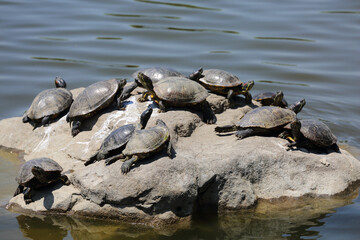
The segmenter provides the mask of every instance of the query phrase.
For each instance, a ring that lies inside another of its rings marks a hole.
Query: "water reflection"
[[[315,42],[315,40],[306,39],[302,38],[301,38],[285,37],[254,37],[255,39],[270,40],[283,40],[298,41],[313,42]]]
[[[285,82],[276,81],[266,80],[257,80],[256,82],[268,83],[275,84],[273,83],[278,84],[285,85],[289,85],[304,86],[309,87],[309,85],[307,84],[301,83]]]
[[[170,16],[159,16],[147,15],[131,14],[119,14],[109,13],[105,13],[105,15],[117,17],[121,17],[136,18],[157,18],[174,19],[181,19],[180,17]]]
[[[360,11],[321,11],[321,13],[334,14],[360,14]]]
[[[135,1],[146,3],[157,4],[173,6],[177,7],[181,7],[197,9],[206,10],[216,11],[220,11],[222,9],[215,8],[211,8],[203,7],[187,4],[177,3],[163,2],[159,1],[141,0],[137,0]]]

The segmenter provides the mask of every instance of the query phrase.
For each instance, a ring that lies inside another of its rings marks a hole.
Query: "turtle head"
[[[57,76],[55,79],[55,84],[56,88],[66,88],[67,85],[66,84],[65,80],[60,77]]]
[[[281,105],[284,96],[282,91],[280,91],[276,93],[274,97],[274,101],[273,104],[274,106],[278,106]]]
[[[144,129],[146,127],[147,123],[150,118],[151,115],[153,111],[153,110],[150,106],[141,114],[140,119],[141,130],[142,129]]]
[[[38,166],[33,166],[31,170],[32,173],[37,180],[42,183],[46,183],[47,181],[46,174],[44,169]]]
[[[199,79],[204,77],[203,73],[202,75],[203,71],[203,68],[201,68],[196,71],[190,74],[188,78],[192,80],[198,81]]]
[[[117,80],[119,87],[120,88],[124,88],[124,86],[125,86],[127,81],[125,80],[127,79],[119,79],[121,80]]]
[[[254,85],[254,81],[252,79],[251,81],[245,82],[242,87],[243,92],[247,92],[251,90]]]
[[[156,125],[162,125],[166,126],[165,122],[163,120],[159,119],[156,120]]]
[[[143,87],[149,91],[153,91],[153,84],[151,79],[147,76],[141,72],[139,72],[137,78],[137,79],[141,84]]]
[[[293,104],[288,108],[296,113],[296,114],[300,112],[305,105],[306,103],[305,99],[302,99],[297,102]]]

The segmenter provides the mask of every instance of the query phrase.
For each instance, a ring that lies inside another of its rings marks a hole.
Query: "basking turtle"
[[[23,192],[24,196],[24,200],[26,204],[33,202],[32,197],[32,190],[46,186],[57,181],[61,181],[65,184],[69,186],[70,182],[66,175],[62,175],[61,173],[63,170],[59,164],[53,160],[49,158],[37,158],[28,161],[21,166],[19,173],[16,179],[19,185],[14,194],[15,196]]]
[[[324,123],[318,120],[308,119],[310,120],[300,120],[296,119],[296,120],[286,126],[285,125],[285,129],[290,129],[293,137],[294,141],[288,144],[288,150],[293,149],[294,146],[299,147],[304,147],[310,149],[314,149],[323,150],[327,152],[331,149],[339,153],[341,152],[337,144],[337,139],[335,135],[331,131],[329,127]]]
[[[238,122],[234,125],[230,125],[218,127],[215,128],[215,131],[219,133],[226,132],[237,131],[235,136],[241,139],[251,136],[256,135],[269,135],[281,132],[286,124],[293,122],[296,118],[296,114],[301,111],[301,110],[305,104],[305,99],[302,99],[288,108],[288,109],[273,106],[269,106],[259,107],[254,109],[245,114],[243,118]]]
[[[275,106],[284,107],[282,108],[288,107],[288,103],[287,102],[283,97],[283,93],[284,92],[280,91],[275,93],[271,92],[265,92],[257,94],[254,97],[253,95],[253,100],[261,103],[261,105],[266,106]]]
[[[121,167],[121,171],[125,174],[130,171],[131,165],[140,159],[148,157],[160,151],[165,148],[167,149],[167,153],[170,158],[172,158],[172,146],[170,140],[170,133],[168,128],[164,122],[160,119],[158,119],[155,126],[149,129],[141,130],[136,130],[131,137],[122,153],[116,156],[109,158],[105,160],[106,164],[107,165],[111,164],[118,160],[122,159],[124,162]]]
[[[168,77],[185,77],[183,78],[187,77],[175,70],[170,68],[160,67],[149,67],[151,68],[141,69],[133,73],[132,76],[134,78],[134,82],[125,87],[124,92],[122,95],[123,100],[124,99],[130,96],[130,93],[137,87],[143,87],[143,86],[137,77],[139,73],[140,72],[141,72],[147,76],[152,80],[153,84],[158,82]],[[190,74],[187,78],[191,79],[192,80],[197,80],[201,77],[203,77],[202,73],[203,71],[202,67],[200,69]]]
[[[249,91],[254,86],[254,81],[249,81],[244,83],[236,76],[230,73],[223,70],[215,69],[208,69],[203,71],[204,77],[200,78],[199,81],[204,87],[208,89],[212,92],[224,95],[230,100],[233,98],[231,97],[241,94],[245,96],[246,103],[251,103],[252,97]]]
[[[139,101],[145,101],[148,95],[151,95],[152,99],[158,104],[161,112],[165,112],[167,107],[172,106],[180,107],[187,106],[199,106],[203,114],[203,121],[209,124],[212,124],[216,122],[216,117],[206,99],[209,95],[208,91],[205,88],[195,81],[182,77],[168,77],[154,84],[152,82],[150,78],[140,72],[138,75],[138,78],[141,83],[148,91],[143,94]]]
[[[34,99],[30,107],[26,112],[22,120],[24,123],[28,122],[32,122],[34,125],[34,129],[40,125],[47,126],[51,121],[59,116],[64,115],[69,110],[70,106],[73,101],[72,95],[70,91],[66,89],[66,84],[65,80],[59,77],[55,77],[55,84],[56,88],[44,90],[37,95]]]
[[[122,103],[121,98],[121,93],[126,82],[126,79],[119,80],[113,79],[97,82],[87,87],[80,93],[71,106],[68,114],[66,120],[72,124],[72,136],[76,136],[80,131],[79,129],[81,124],[85,119],[89,118],[95,114],[100,110],[110,105],[114,100],[116,98],[118,108],[121,108]]]
[[[99,161],[105,159],[114,155],[120,154],[123,150],[136,129],[144,129],[152,113],[153,109],[149,107],[141,114],[140,119],[140,123],[134,124],[128,124],[120,127],[110,133],[104,140],[99,149],[97,153],[90,157],[84,164],[86,166],[95,162],[95,161]]]

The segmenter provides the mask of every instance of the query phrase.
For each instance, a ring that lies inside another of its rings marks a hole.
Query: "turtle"
[[[301,100],[286,109],[275,106],[266,106],[260,107],[253,109],[244,115],[242,119],[234,125],[229,125],[216,127],[215,131],[219,133],[226,132],[236,131],[236,137],[240,139],[255,135],[269,135],[281,132],[286,124],[293,122],[296,118],[296,114],[301,111],[306,102],[305,99],[301,99]]]
[[[245,96],[245,100],[247,104],[251,104],[252,97],[250,93],[249,94],[250,89],[254,86],[254,81],[249,81],[244,83],[236,76],[226,71],[218,69],[207,69],[203,71],[203,77],[199,79],[199,83],[203,85],[204,87],[212,92],[222,95],[225,95],[230,102],[234,96],[241,94]]]
[[[287,102],[283,97],[283,92],[281,91],[279,91],[275,93],[271,92],[264,92],[257,94],[254,97],[253,95],[253,100],[261,103],[262,106],[275,106],[284,107],[282,108],[288,107],[288,103]]]
[[[86,166],[95,162],[95,161],[99,161],[118,154],[122,152],[130,138],[136,129],[144,129],[153,111],[152,107],[148,107],[140,116],[140,122],[136,124],[127,124],[120,127],[110,133],[104,140],[101,145],[99,150],[84,163],[85,167]]]
[[[340,150],[337,144],[337,139],[328,126],[324,123],[318,120],[312,119],[306,119],[302,120],[296,119],[293,122],[285,126],[286,130],[291,132],[290,136],[294,137],[292,138],[286,137],[288,140],[294,140],[287,144],[288,150],[292,150],[294,146],[299,147],[304,147],[308,149],[313,149],[328,152],[331,150],[340,153]],[[282,133],[281,136],[287,136],[287,134]]]
[[[79,129],[81,124],[85,119],[89,118],[95,114],[102,109],[108,106],[116,99],[118,108],[121,109],[122,107],[121,93],[126,83],[125,79],[118,80],[116,79],[107,80],[94,83],[84,89],[78,96],[74,101],[70,108],[69,112],[66,119],[70,124],[70,126],[72,122],[72,128],[71,132],[73,137],[77,135],[80,131]]]
[[[25,194],[24,195],[24,200],[26,204],[33,202],[32,195],[32,190],[43,187],[55,182],[60,181],[69,186],[70,182],[66,175],[60,174],[63,170],[61,166],[55,161],[49,158],[43,157],[45,158],[38,158],[32,159],[26,162],[21,166],[16,180],[19,184],[14,194],[16,196],[21,193]]]
[[[130,94],[135,88],[139,86],[144,88],[142,84],[140,82],[137,77],[139,72],[141,72],[147,76],[152,80],[153,84],[158,82],[167,77],[187,77],[185,76],[179,72],[171,68],[161,67],[151,67],[149,68],[141,69],[133,73],[132,76],[134,78],[134,82],[130,84],[124,89],[124,93],[122,94],[122,98],[126,98],[130,96]],[[203,69],[201,68],[196,71],[190,74],[187,78],[188,78],[192,80],[197,80],[204,75],[202,75]]]
[[[110,165],[118,160],[122,159],[124,162],[121,167],[122,174],[125,174],[129,172],[132,164],[139,160],[150,156],[166,148],[167,154],[172,159],[172,145],[170,139],[170,132],[167,126],[163,120],[157,119],[155,126],[149,129],[140,130],[136,130],[131,137],[122,153],[118,155],[112,157],[105,160],[106,165]]]
[[[209,95],[208,91],[205,88],[195,81],[182,77],[168,77],[154,84],[152,82],[150,78],[141,72],[138,74],[138,78],[141,83],[147,90],[142,96],[139,100],[144,102],[149,94],[154,101],[158,104],[160,109],[159,112],[166,112],[167,107],[173,106],[177,107],[194,106],[199,106],[203,114],[203,120],[205,123],[212,124],[216,123],[216,117],[206,99]]]
[[[65,80],[60,77],[55,77],[55,84],[56,88],[47,89],[40,92],[34,99],[31,105],[27,111],[26,111],[22,120],[24,124],[28,122],[33,123],[34,129],[37,128],[40,124],[44,126],[48,126],[54,119],[67,113],[73,101],[72,93],[66,89],[66,84]]]

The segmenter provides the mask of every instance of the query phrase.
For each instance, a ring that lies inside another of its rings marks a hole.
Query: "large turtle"
[[[216,127],[215,131],[219,133],[226,132],[237,131],[235,136],[241,139],[251,136],[256,135],[269,135],[281,132],[286,124],[293,122],[296,118],[296,114],[301,111],[301,110],[305,104],[305,99],[302,99],[288,108],[288,109],[272,106],[265,106],[256,108],[252,110],[245,114],[241,120],[234,125],[229,125]]]
[[[117,107],[120,109],[122,105],[121,93],[126,83],[125,79],[120,80],[114,79],[97,82],[87,87],[80,93],[71,106],[68,114],[66,120],[72,124],[72,136],[76,136],[80,131],[79,129],[81,124],[85,119],[89,118],[102,109],[108,106],[116,99],[117,103]]]
[[[329,152],[330,149],[340,153],[340,150],[337,144],[337,139],[328,126],[324,123],[318,120],[312,119],[300,120],[296,119],[296,120],[284,127],[291,130],[291,134],[294,140],[288,144],[288,150],[293,149],[294,146],[299,147],[304,147],[308,149],[315,149],[327,152]]]
[[[287,102],[284,98],[283,92],[281,91],[275,93],[271,92],[264,92],[257,94],[254,97],[253,95],[253,100],[261,103],[262,106],[271,106],[288,107],[288,103]]]
[[[149,129],[141,130],[136,130],[130,139],[122,153],[116,156],[106,159],[105,161],[107,165],[111,164],[118,160],[122,159],[124,162],[121,167],[121,171],[125,174],[130,171],[131,165],[140,159],[148,157],[166,148],[168,156],[172,159],[172,147],[170,139],[170,132],[168,128],[164,122],[160,119],[158,119],[155,126]]]
[[[130,138],[133,134],[136,129],[144,129],[153,111],[152,107],[148,107],[140,116],[140,122],[136,124],[127,124],[120,127],[113,131],[106,137],[101,145],[99,150],[84,163],[85,167],[86,166],[93,163],[121,153],[125,147]]]
[[[198,83],[187,78],[181,77],[168,77],[154,84],[152,82],[150,78],[141,72],[138,74],[138,78],[141,83],[148,91],[143,94],[139,101],[145,101],[148,95],[151,95],[152,99],[158,104],[161,112],[165,112],[167,107],[172,106],[180,107],[189,106],[199,106],[203,114],[203,121],[209,124],[214,124],[216,121],[216,117],[206,99],[209,95],[208,91],[202,86]]]
[[[203,77],[199,79],[199,82],[206,88],[213,92],[218,94],[225,95],[230,102],[234,96],[241,94],[245,96],[246,103],[251,103],[252,97],[250,93],[249,94],[250,89],[254,86],[254,81],[249,81],[244,83],[236,76],[230,73],[223,70],[217,69],[207,69],[203,71]]]
[[[54,182],[59,181],[63,182],[65,184],[69,186],[70,182],[66,175],[62,175],[61,173],[63,170],[61,166],[56,162],[49,158],[37,158],[28,161],[23,164],[20,169],[18,175],[16,179],[19,185],[14,194],[15,196],[23,192],[24,196],[24,200],[26,204],[33,202],[32,195],[32,190],[46,186]]]
[[[66,84],[65,80],[59,77],[55,77],[55,84],[56,88],[47,89],[39,93],[34,99],[30,107],[26,112],[22,120],[24,123],[29,122],[33,123],[34,129],[40,125],[47,126],[51,121],[59,116],[66,114],[70,107],[73,101],[72,94],[69,90],[66,89]]]
[[[137,75],[138,77],[139,72],[141,72],[150,78],[154,84],[168,77],[187,77],[185,76],[179,72],[171,68],[161,67],[151,67],[149,68],[141,69],[133,73],[132,76],[134,78],[134,82],[130,83],[129,85],[125,87],[122,96],[123,100],[124,99],[129,97],[131,92],[137,87],[144,87],[138,79]],[[202,75],[203,69],[201,68],[196,71],[190,74],[187,78],[191,79],[192,80],[197,80],[204,76]]]

